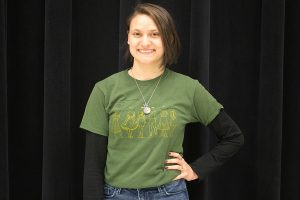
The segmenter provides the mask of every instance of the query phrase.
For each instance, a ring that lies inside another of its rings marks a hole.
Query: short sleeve
[[[203,125],[207,126],[218,114],[223,107],[204,87],[197,81],[195,86],[193,102],[194,106],[194,117],[195,117],[197,121],[201,122]]]
[[[96,85],[93,89],[88,100],[82,120],[80,126],[80,128],[87,130],[91,132],[106,136],[108,135],[108,129],[109,131],[108,124],[108,115],[105,108],[105,96],[101,90]]]

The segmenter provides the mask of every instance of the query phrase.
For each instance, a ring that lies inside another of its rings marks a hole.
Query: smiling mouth
[[[153,49],[138,49],[138,52],[144,54],[150,54],[156,51]]]

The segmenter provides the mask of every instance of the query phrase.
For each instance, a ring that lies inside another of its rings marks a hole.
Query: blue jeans
[[[104,194],[105,200],[189,200],[188,194],[186,186],[185,180],[181,179],[182,180],[171,181],[173,182],[156,187],[138,189],[134,189],[116,188],[111,186],[107,184],[105,184],[104,189]]]

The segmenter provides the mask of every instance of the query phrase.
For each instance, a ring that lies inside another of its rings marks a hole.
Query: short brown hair
[[[148,16],[153,20],[157,27],[161,35],[164,49],[163,62],[164,66],[170,65],[176,63],[179,56],[180,50],[180,42],[179,37],[176,30],[174,21],[168,11],[161,7],[157,5],[148,3],[144,3],[140,4],[137,4],[134,9],[132,13],[127,20],[127,32],[129,32],[131,22],[134,17],[141,14],[144,14]],[[133,58],[129,51],[128,45],[125,54],[125,58],[133,60]]]

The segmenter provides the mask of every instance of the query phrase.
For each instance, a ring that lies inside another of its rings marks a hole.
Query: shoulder
[[[115,73],[102,80],[95,83],[95,87],[103,91],[104,89],[104,91],[113,86],[117,84],[120,80],[124,79],[125,74],[127,70],[122,70],[122,71]]]
[[[196,84],[200,82],[196,79],[194,79],[187,75],[180,73],[174,71],[170,69],[168,69],[169,71],[169,78],[176,83],[180,84],[181,86],[194,87],[195,87]]]

